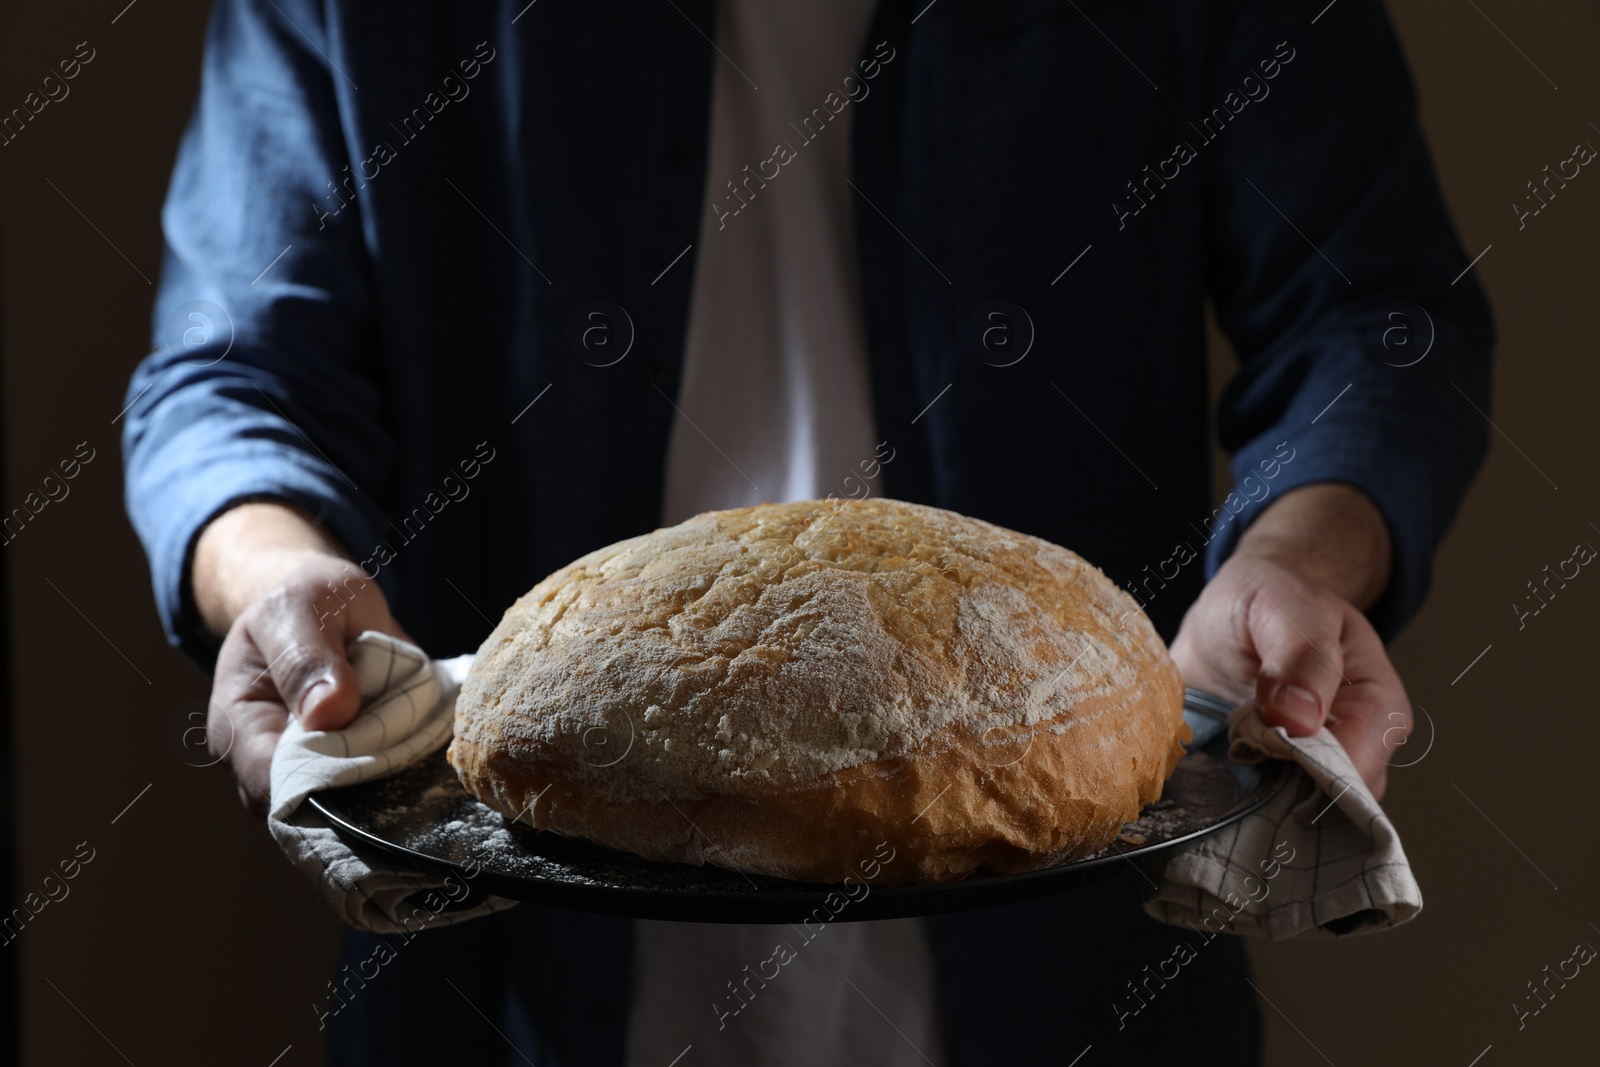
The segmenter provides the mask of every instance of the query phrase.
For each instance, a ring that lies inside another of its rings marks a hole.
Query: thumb
[[[1343,683],[1342,644],[1343,615],[1339,605],[1311,595],[1303,598],[1280,597],[1271,602],[1263,595],[1252,605],[1250,630],[1261,664],[1256,683],[1256,700],[1268,725],[1284,727],[1292,736],[1308,736],[1319,731]]]
[[[341,649],[335,658],[331,658],[324,663],[322,671],[303,689],[296,705],[301,723],[308,730],[331,730],[342,729],[355,719],[360,710],[362,700],[354,670],[345,653]]]
[[[298,717],[306,730],[340,729],[354,719],[360,708],[361,698],[355,673],[345,649],[345,629],[342,618],[327,626],[304,597],[290,594],[269,598],[260,615],[251,621],[251,636],[267,664],[265,671],[285,710]]]
[[[356,718],[363,704],[358,681],[346,645],[365,629],[376,629],[410,640],[394,619],[376,582],[349,573],[349,564],[317,562],[292,577],[269,602],[262,628],[267,632],[256,638],[270,665],[272,680],[285,706],[309,730],[333,730],[345,728]]]
[[[284,705],[309,730],[341,729],[355,718],[360,709],[361,697],[355,673],[343,646],[342,635],[331,628],[322,631],[313,626],[287,622],[274,628],[277,632],[263,646],[263,652],[270,657],[269,673]]]

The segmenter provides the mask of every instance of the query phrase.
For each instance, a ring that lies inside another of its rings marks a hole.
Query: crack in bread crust
[[[494,808],[538,826],[660,859],[709,862],[788,877],[832,880],[885,839],[912,859],[884,868],[893,881],[943,881],[980,869],[1025,870],[1098,851],[1156,795],[1182,753],[1182,682],[1161,641],[1134,601],[1082,558],[1048,542],[939,509],[877,499],[803,502],[710,513],[591,553],[547,577],[514,604],[480,649],[461,693],[450,757],[467,789]]]

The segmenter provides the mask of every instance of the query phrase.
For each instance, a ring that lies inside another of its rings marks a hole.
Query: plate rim
[[[759,875],[769,881],[791,883],[793,890],[751,894],[569,883],[546,879],[513,877],[482,869],[470,874],[466,864],[430,855],[386,839],[344,818],[320,799],[343,786],[309,793],[304,803],[322,816],[336,833],[433,870],[468,878],[475,890],[534,904],[623,917],[697,922],[780,923],[806,919],[831,895],[847,890],[843,883],[813,883]],[[1118,877],[1115,865],[1120,860],[1142,873],[1261,809],[1282,791],[1298,767],[1290,761],[1274,760],[1257,766],[1262,777],[1253,790],[1214,822],[1162,842],[1027,871],[975,875],[955,882],[874,887],[858,899],[847,897],[848,906],[830,914],[827,922],[864,921],[937,914],[1014,903],[1088,887]],[[1184,709],[1226,726],[1232,705],[1224,697],[1186,686]],[[734,918],[704,914],[721,908],[761,915]]]

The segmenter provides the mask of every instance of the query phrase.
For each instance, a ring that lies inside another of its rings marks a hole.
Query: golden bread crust
[[[803,502],[714,512],[593,552],[547,577],[513,605],[480,649],[459,698],[450,758],[467,790],[510,818],[646,856],[813,881],[838,881],[885,841],[896,850],[877,884],[952,881],[978,870],[1025,871],[1093,854],[1156,797],[1183,752],[1182,681],[1159,636],[1133,600],[1079,556],[1048,542],[935,508],[879,499]]]

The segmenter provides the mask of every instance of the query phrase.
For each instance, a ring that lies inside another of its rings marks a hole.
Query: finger
[[[1256,698],[1267,724],[1282,726],[1293,736],[1307,736],[1319,730],[1344,681],[1342,639],[1344,616],[1341,602],[1307,587],[1283,583],[1270,593],[1258,588],[1248,611],[1248,628],[1262,665],[1256,681]]]
[[[1376,796],[1380,798],[1386,786],[1389,760],[1411,734],[1415,719],[1406,691],[1380,639],[1367,620],[1352,608],[1344,630],[1344,667],[1351,683],[1341,689],[1330,711],[1330,728]]]
[[[274,701],[258,700],[234,704],[228,712],[232,721],[232,745],[228,758],[237,781],[241,801],[254,817],[266,819],[270,808],[270,774],[272,758],[287,720],[287,714],[282,706]]]
[[[241,804],[254,815],[264,818],[267,814],[271,755],[288,717],[269,676],[268,664],[243,625],[231,630],[218,653],[206,728],[208,750],[231,768],[237,780]]]
[[[1353,718],[1329,723],[1329,731],[1338,740],[1375,799],[1381,801],[1387,785],[1388,767],[1387,758],[1370,743],[1370,731],[1367,721]]]
[[[1246,613],[1238,609],[1240,588],[1244,583],[1211,582],[1185,615],[1169,652],[1187,684],[1241,703],[1252,696],[1260,665],[1246,622]]]

